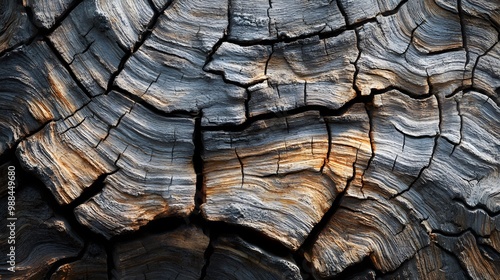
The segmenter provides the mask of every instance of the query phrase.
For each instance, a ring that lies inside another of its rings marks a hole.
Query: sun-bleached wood
[[[144,107],[115,92],[94,98],[90,103],[67,119],[50,123],[47,128],[21,143],[18,152],[24,166],[43,178],[45,184],[51,189],[59,203],[67,204],[77,198],[99,178],[105,177],[103,190],[75,209],[75,213],[79,221],[93,230],[108,237],[136,229],[156,218],[168,215],[188,216],[194,207],[195,179],[191,156],[194,148],[192,140],[194,121],[184,118],[168,118],[157,115]],[[56,174],[52,170],[54,165],[63,166]]]
[[[339,0],[335,1],[273,0],[244,1],[152,0],[130,1],[79,0],[37,1],[7,1],[0,6],[0,165],[13,161],[20,175],[44,190],[44,210],[34,207],[21,210],[26,222],[41,224],[40,238],[22,228],[23,240],[47,254],[29,259],[33,274],[42,278],[159,278],[166,275],[172,278],[311,279],[495,279],[500,270],[500,107],[500,14],[498,1],[460,0]],[[23,248],[20,279],[29,274]],[[67,236],[54,242],[54,228]],[[41,220],[40,215],[54,212],[54,216]],[[47,224],[57,220],[57,225],[45,231]],[[63,250],[59,245],[69,240],[71,245]],[[0,269],[2,279],[12,276]]]

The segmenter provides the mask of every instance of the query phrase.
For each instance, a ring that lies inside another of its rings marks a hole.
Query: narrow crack
[[[308,105],[307,104],[307,81],[308,80],[304,81],[303,94],[303,98],[304,106]]]
[[[473,67],[472,70],[471,76],[472,81],[471,83],[473,89],[475,86],[475,72],[479,63],[480,59],[485,56],[488,55],[489,52],[492,51],[495,46],[500,43],[500,37],[499,40],[494,44],[493,44],[482,54],[477,57]],[[500,36],[500,32],[499,35]]]
[[[348,26],[349,19],[344,6],[340,0],[337,0],[335,1],[340,12],[343,17],[344,21],[346,26]],[[332,2],[331,0],[330,3]]]
[[[193,134],[193,140],[194,148],[192,160],[193,165],[196,176],[196,192],[194,200],[195,202],[195,208],[194,212],[196,215],[199,214],[201,205],[206,202],[206,195],[204,187],[204,166],[203,155],[204,147],[203,136],[201,126],[202,113],[195,119],[195,124]]]
[[[244,182],[245,173],[244,172],[244,165],[239,155],[238,154],[237,150],[235,147],[234,151],[240,165],[241,175],[241,188],[243,188]]]
[[[103,142],[108,138],[112,130],[116,129],[119,125],[124,117],[131,112],[134,107],[136,103],[133,103],[129,109],[125,113],[120,116],[115,124],[108,124],[107,131],[106,135],[98,141],[98,142],[94,148],[97,148]]]
[[[270,0],[268,0],[268,4],[269,6],[267,10],[268,24],[268,34],[271,38],[272,33],[271,32],[271,28],[272,20],[270,14],[270,9],[272,9],[272,1]]]
[[[204,280],[206,277],[208,268],[210,265],[210,261],[212,256],[214,252],[214,248],[213,243],[216,238],[217,238],[213,232],[210,232],[210,241],[204,253],[204,257],[205,263],[202,268],[201,273],[199,280]]]
[[[326,128],[328,139],[328,146],[327,153],[324,160],[322,165],[320,169],[320,173],[323,173],[325,167],[328,163],[330,158],[330,154],[332,149],[332,145],[331,143],[332,139],[332,135],[331,130],[329,123],[326,118],[323,118]]]
[[[352,176],[347,179],[344,189],[339,193],[337,195],[333,201],[330,207],[317,224],[313,226],[308,235],[297,251],[295,252],[294,257],[296,260],[300,260],[304,263],[305,257],[304,256],[307,250],[311,249],[317,240],[320,234],[327,228],[328,224],[338,210],[340,209],[343,199],[356,175],[356,164],[358,157],[359,148],[356,153],[356,157],[352,164]]]
[[[48,280],[52,279],[51,278],[57,271],[61,266],[72,263],[76,261],[81,260],[85,253],[87,249],[89,244],[89,240],[86,240],[83,247],[77,255],[78,256],[63,258],[58,260],[51,264],[49,269],[43,278],[43,279]]]
[[[462,198],[458,197],[454,197],[452,200],[452,201],[457,202],[471,212],[479,210],[483,211],[491,218],[495,218],[499,216],[500,214],[500,210],[496,211],[494,211],[490,210],[487,206],[482,203],[477,203],[477,205],[473,206],[471,206],[467,203]]]
[[[407,192],[414,187],[415,184],[420,180],[423,173],[426,170],[430,167],[436,151],[438,143],[437,143],[440,137],[440,135],[436,135],[434,138],[434,142],[433,149],[431,155],[427,164],[421,168],[416,178],[410,183],[408,187],[400,192],[393,195],[389,197],[389,201],[390,200],[394,199],[402,195]]]
[[[274,45],[271,45],[271,52],[268,57],[268,59],[267,59],[265,64],[264,75],[267,76],[268,69],[269,63],[275,50],[274,49]]]
[[[470,55],[468,46],[466,30],[464,16],[465,18],[464,12],[462,6],[462,0],[457,0],[457,6],[459,19],[460,23],[462,38],[462,48],[465,50],[466,54],[466,60],[464,64],[464,69],[462,79],[462,85],[463,85],[465,78],[466,70],[467,66],[469,63],[470,59]]]
[[[83,119],[76,124],[72,126],[68,127],[68,128],[61,132],[60,133],[61,135],[64,134],[70,130],[74,129],[79,126],[86,120],[88,116],[85,116]],[[90,116],[93,117],[94,117],[94,115]]]
[[[416,30],[423,24],[427,21],[424,19],[411,31],[411,32],[409,41],[407,46],[403,53],[406,63],[410,63],[407,58],[407,53],[409,49],[413,43],[414,38]],[[427,69],[426,70],[427,72]]]
[[[88,44],[85,49],[80,52],[75,54],[74,56],[73,54],[72,60],[67,64],[70,65],[73,63],[77,56],[81,56],[81,55],[86,53],[94,43],[96,41],[94,40]]]

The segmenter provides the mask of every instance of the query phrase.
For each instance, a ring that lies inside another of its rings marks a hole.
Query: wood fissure
[[[494,1],[372,0],[368,1],[192,0],[84,1],[80,0],[6,1],[0,8],[0,184],[7,186],[9,166],[16,168],[16,210],[19,214],[16,247],[16,273],[9,273],[6,254],[1,258],[0,278],[17,279],[161,279],[495,279],[500,273],[500,188],[500,74],[496,66],[500,64],[500,4]],[[8,203],[9,188],[0,188],[0,201]],[[10,250],[7,240],[0,240],[0,252]],[[0,217],[10,217],[7,208],[0,207]]]

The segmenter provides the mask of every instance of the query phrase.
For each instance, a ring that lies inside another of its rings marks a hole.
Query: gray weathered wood
[[[495,279],[500,272],[500,36],[500,2],[471,0],[371,0],[367,1],[241,0],[176,0],[106,1],[102,0],[8,1],[0,6],[0,165],[14,164],[23,180],[18,195],[20,226],[18,274],[11,275],[2,264],[1,278],[69,278],[310,279]],[[5,202],[7,193],[2,186],[0,196]]]

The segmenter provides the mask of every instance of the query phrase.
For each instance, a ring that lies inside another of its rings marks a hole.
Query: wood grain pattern
[[[115,268],[112,272],[114,276],[119,279],[135,279],[139,278],[152,279],[174,279],[178,278],[187,279],[199,279],[204,262],[204,253],[210,239],[204,234],[201,229],[194,227],[183,227],[171,232],[149,236],[136,240],[117,244],[114,251],[115,257]]]
[[[1,279],[143,279],[495,279],[500,272],[500,1],[459,0],[372,0],[366,1],[244,0],[148,0],[132,1],[103,0],[7,1],[0,6],[0,166],[15,165],[21,182],[18,197],[20,213],[18,274],[9,274],[4,261],[0,270]],[[5,202],[8,191],[2,186],[0,195]]]
[[[42,186],[23,183],[22,187],[16,187],[16,194],[15,227],[15,243],[8,243],[7,236],[11,236],[9,232],[3,230],[2,239],[0,242],[0,248],[4,253],[0,258],[1,264],[0,269],[2,277],[8,277],[8,279],[40,279],[45,277],[54,263],[61,260],[78,256],[84,245],[82,238],[73,229],[66,219],[52,210],[50,204],[46,203],[38,189]],[[15,247],[14,253],[16,273],[6,270],[11,266],[7,263],[11,257],[6,255],[11,253],[11,246]],[[11,217],[7,215],[7,207],[0,208],[0,216],[4,218]],[[2,205],[7,206],[8,197],[6,192],[1,198]],[[0,167],[2,175],[6,174],[7,164]],[[6,227],[13,220],[2,224]]]
[[[277,256],[249,243],[238,237],[232,236],[219,237],[213,246],[214,250],[209,263],[205,279],[298,279],[302,279],[299,268],[292,259],[291,255],[283,257]]]

